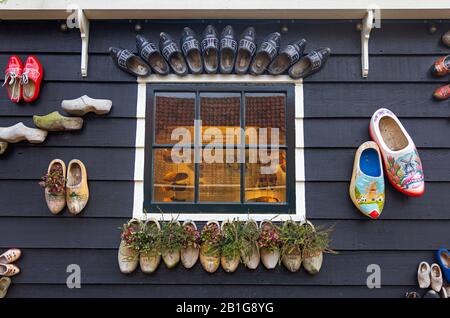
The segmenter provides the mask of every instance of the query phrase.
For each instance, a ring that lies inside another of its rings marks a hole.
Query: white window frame
[[[291,219],[298,221],[304,221],[306,217],[305,190],[304,141],[303,120],[304,116],[303,91],[303,82],[301,79],[295,81],[288,76],[276,76],[264,75],[255,77],[250,75],[221,75],[219,74],[189,75],[182,77],[173,74],[165,76],[153,75],[146,78],[138,78],[137,83],[136,137],[135,148],[134,185],[133,217],[137,218],[154,217],[159,219],[161,216],[166,220],[176,217],[181,221],[186,220],[201,221],[216,220],[221,221],[235,218],[242,220],[247,219],[248,215],[244,213],[181,213],[178,215],[167,213],[148,213],[146,216],[143,210],[144,194],[145,139],[146,115],[147,93],[146,95],[147,84],[151,84],[218,83],[272,84],[276,83],[295,84],[295,174],[295,184],[296,210],[295,214],[284,214],[250,213],[250,218],[258,221],[275,218],[275,220],[281,221]]]

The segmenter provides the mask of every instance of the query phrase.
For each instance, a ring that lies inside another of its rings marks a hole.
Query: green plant
[[[290,220],[285,222],[284,222],[280,229],[280,236],[282,244],[281,249],[281,254],[282,256],[296,251],[300,252],[305,242],[306,238],[307,231],[305,227],[294,221]]]
[[[193,247],[194,248],[198,248],[200,245],[201,238],[198,230],[194,228],[195,227],[191,224],[185,224],[183,227],[184,232],[183,239],[183,248]]]
[[[207,247],[205,251],[206,255],[210,256],[219,254],[220,252],[221,243],[222,239],[222,234],[221,232],[218,224],[214,222],[211,222],[203,227],[201,234],[201,242]]]
[[[136,220],[132,220],[122,226],[122,231],[121,238],[125,243],[126,247],[127,247],[136,251],[140,251],[141,247],[142,225],[140,221]]]
[[[253,222],[249,221],[247,222],[241,223],[239,236],[241,252],[245,257],[250,257],[254,251],[255,248],[258,244],[258,239],[260,235],[260,232],[256,223],[257,222]]]
[[[333,231],[335,226],[333,225],[327,228],[325,227],[319,227],[315,228],[310,224],[306,223],[302,225],[305,232],[305,239],[303,245],[303,250],[302,252],[304,257],[313,256],[320,252],[333,253],[337,253],[329,247],[330,243],[330,236]]]
[[[184,239],[184,231],[182,227],[177,220],[173,219],[171,221],[163,222],[161,226],[160,241],[161,251],[164,252],[173,252],[180,249],[183,245]]]
[[[142,228],[142,230],[138,237],[140,244],[140,252],[147,253],[159,253],[161,246],[161,234],[160,230],[155,222],[150,221],[145,224]]]
[[[221,253],[224,257],[229,259],[234,258],[240,255],[241,245],[241,229],[242,225],[239,221],[233,220],[233,221],[225,223],[222,230],[222,238],[220,246]]]
[[[280,240],[279,231],[275,225],[272,222],[268,221],[264,223],[259,234],[258,241],[258,246],[263,249],[270,250],[268,251],[273,251],[279,248],[281,242]]]

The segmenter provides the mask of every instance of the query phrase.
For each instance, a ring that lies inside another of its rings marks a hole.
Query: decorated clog
[[[239,42],[236,60],[235,65],[235,72],[238,74],[243,74],[247,73],[249,67],[253,57],[256,51],[256,45],[255,41],[256,33],[254,27],[247,27],[242,34]]]
[[[0,256],[0,263],[3,264],[8,264],[16,262],[20,257],[21,257],[22,253],[20,249],[13,248],[8,250],[2,254]]]
[[[440,77],[450,74],[450,55],[448,55],[438,59],[434,64],[431,69],[432,74]]]
[[[160,35],[159,46],[162,54],[173,70],[177,75],[183,76],[188,74],[188,67],[181,51],[176,43],[169,34],[161,31]]]
[[[450,84],[447,84],[435,90],[433,96],[436,100],[440,100],[440,101],[448,99],[450,96]]]
[[[20,273],[20,270],[16,265],[12,264],[4,264],[0,263],[0,276],[11,277],[16,275]]]
[[[190,27],[185,27],[183,30],[181,40],[181,47],[190,71],[194,74],[201,74],[203,71],[203,63],[201,53],[201,49],[200,44],[194,31]]]
[[[382,154],[385,167],[385,171],[388,178],[392,185],[399,191],[410,196],[419,196],[423,195],[425,189],[424,174],[421,161],[415,145],[413,141],[395,114],[391,111],[382,107],[374,113],[371,119],[370,126],[370,134],[372,138],[378,145]]]
[[[250,73],[254,75],[258,75],[263,74],[266,69],[276,56],[277,56],[280,44],[281,36],[279,32],[275,32],[268,35],[263,41],[259,47],[253,60],[250,66]]]
[[[273,75],[279,75],[285,72],[288,68],[299,60],[304,51],[306,44],[306,39],[301,39],[296,41],[292,42],[282,49],[280,53],[273,61],[268,68],[268,72]]]
[[[356,152],[354,161],[353,172],[349,190],[350,197],[355,205],[364,215],[376,220],[380,215],[383,209],[385,200],[385,191],[382,161],[379,149],[376,143],[369,140],[361,145]]]
[[[109,50],[111,57],[118,68],[135,76],[139,76],[144,77],[150,74],[150,68],[142,59],[131,52],[129,50],[115,47],[111,47]]]
[[[23,88],[23,100],[28,103],[35,101],[39,97],[40,89],[44,73],[43,67],[38,59],[34,56],[29,56],[26,61],[23,70],[21,81]]]
[[[289,70],[289,76],[294,79],[305,78],[321,70],[325,65],[331,53],[330,48],[320,48],[310,52],[306,55],[300,58],[298,62],[294,63]]]
[[[219,63],[219,38],[217,30],[212,25],[208,25],[205,29],[203,33],[203,38],[201,43],[204,66],[206,73],[216,73],[218,69]]]
[[[235,39],[235,35],[233,27],[231,25],[227,25],[223,30],[221,34],[220,45],[220,73],[224,74],[228,74],[232,73],[234,67],[237,50],[237,42]]]
[[[136,45],[139,56],[151,67],[154,72],[164,75],[170,73],[170,68],[166,61],[163,57],[158,49],[155,44],[151,42],[146,38],[140,35],[136,35]]]
[[[22,62],[18,56],[14,55],[10,57],[7,65],[5,73],[5,78],[3,86],[6,85],[8,97],[12,102],[17,103],[22,99],[23,93],[23,88],[21,84],[22,74],[23,70],[23,66]]]
[[[437,251],[437,262],[441,268],[444,275],[448,283],[449,281],[450,283],[450,252],[446,249],[442,248]]]

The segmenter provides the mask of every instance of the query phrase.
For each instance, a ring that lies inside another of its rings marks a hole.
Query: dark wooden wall
[[[305,37],[308,41],[307,51],[319,46],[331,46],[333,55],[322,72],[306,80],[304,85],[305,123],[306,204],[307,217],[316,224],[337,224],[332,243],[340,255],[326,255],[321,273],[313,278],[303,272],[292,274],[281,267],[270,272],[261,267],[253,272],[240,267],[235,274],[217,273],[209,276],[199,266],[189,271],[180,267],[170,271],[161,265],[156,275],[146,276],[139,272],[129,276],[120,274],[117,263],[117,250],[120,232],[118,228],[132,215],[137,89],[134,78],[117,70],[107,54],[108,47],[114,45],[134,48],[134,24],[126,22],[91,22],[89,77],[83,80],[80,75],[80,42],[78,30],[60,31],[58,22],[14,22],[0,21],[0,65],[5,66],[10,54],[19,54],[24,60],[28,54],[36,54],[46,69],[40,100],[32,105],[14,105],[7,99],[5,88],[0,91],[0,126],[7,126],[21,121],[32,126],[31,115],[59,110],[62,99],[70,99],[86,94],[92,97],[113,99],[112,113],[107,117],[88,116],[83,131],[71,133],[51,133],[43,145],[16,144],[10,146],[7,153],[0,157],[0,248],[19,247],[25,252],[19,263],[23,273],[13,279],[10,297],[276,297],[401,297],[407,290],[416,290],[416,265],[423,260],[434,262],[434,250],[450,243],[450,110],[448,101],[437,103],[430,98],[433,90],[449,80],[432,78],[428,69],[435,59],[450,51],[439,44],[439,35],[450,28],[450,22],[438,22],[438,33],[430,35],[425,21],[382,21],[382,28],[373,31],[370,42],[370,71],[368,80],[361,79],[360,40],[355,21],[305,21],[288,24],[288,34],[283,34],[283,44],[298,37]],[[387,202],[380,221],[371,221],[361,216],[352,205],[347,193],[354,153],[359,144],[369,139],[368,126],[371,115],[378,107],[387,107],[396,112],[415,141],[423,161],[427,184],[426,196],[416,199],[405,197],[387,185]],[[71,217],[66,210],[62,215],[54,216],[47,210],[42,191],[37,182],[53,158],[69,159],[78,158],[84,161],[88,169],[91,200],[81,216]],[[199,32],[205,24],[160,22],[142,23],[142,33],[154,39],[160,31],[168,31],[177,36],[184,25],[193,25]],[[82,289],[71,290],[66,287],[66,267],[72,263],[80,265],[82,270]],[[382,289],[366,288],[366,266],[373,263],[382,266]],[[281,28],[281,24],[265,21],[255,21],[258,37]],[[239,32],[250,23],[235,20]]]

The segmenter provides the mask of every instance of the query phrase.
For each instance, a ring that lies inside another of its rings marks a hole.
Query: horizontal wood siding
[[[294,24],[287,21],[288,33],[282,35],[282,45],[302,36],[308,40],[307,51],[320,46],[331,46],[333,54],[323,71],[304,81],[304,144],[298,150],[305,154],[305,181],[306,217],[316,224],[336,225],[332,245],[339,255],[326,255],[321,274],[309,277],[304,271],[292,275],[281,267],[271,272],[261,268],[251,272],[241,266],[235,274],[228,274],[220,270],[214,275],[205,274],[198,263],[192,271],[179,267],[169,272],[162,264],[155,275],[146,276],[138,271],[130,276],[121,275],[116,264],[121,224],[131,217],[133,208],[135,147],[137,123],[136,114],[137,90],[136,79],[116,69],[107,53],[109,46],[121,46],[134,49],[134,24],[123,21],[91,21],[89,77],[80,77],[80,39],[78,30],[60,31],[58,21],[0,21],[0,65],[6,65],[8,57],[13,53],[25,58],[29,53],[38,56],[45,68],[45,78],[40,99],[32,105],[15,105],[8,101],[5,88],[0,93],[0,127],[22,121],[32,127],[32,114],[43,115],[60,108],[61,100],[75,98],[85,94],[92,97],[113,99],[113,110],[108,116],[87,115],[83,131],[68,133],[51,133],[43,145],[13,144],[0,159],[0,248],[21,247],[24,253],[19,263],[23,273],[13,279],[9,297],[401,297],[406,291],[417,290],[415,274],[417,265],[422,260],[434,261],[434,250],[450,243],[450,138],[450,110],[448,102],[437,103],[430,98],[433,91],[449,79],[431,77],[429,69],[434,60],[449,51],[439,43],[439,35],[450,28],[450,21],[437,22],[438,32],[430,35],[425,21],[382,21],[382,28],[373,30],[370,41],[370,70],[368,79],[361,79],[360,40],[355,21],[306,21]],[[370,221],[356,211],[347,195],[355,150],[362,142],[369,140],[368,127],[370,116],[379,107],[388,107],[399,116],[419,148],[426,176],[426,195],[420,198],[409,198],[395,191],[387,184],[385,209],[380,220]],[[81,215],[73,218],[66,210],[63,215],[53,216],[47,210],[42,191],[37,182],[53,158],[83,160],[88,169],[91,200]],[[191,26],[200,34],[206,22],[149,21],[141,23],[144,34],[155,40],[160,31],[166,31],[177,37],[185,24]],[[82,271],[82,288],[70,290],[65,286],[67,264],[80,264]],[[382,271],[382,289],[366,288],[368,264],[379,264]],[[282,25],[274,21],[253,21],[259,41],[269,32],[280,30]],[[248,21],[222,21],[221,28],[228,22],[235,23],[238,34],[248,25]]]

